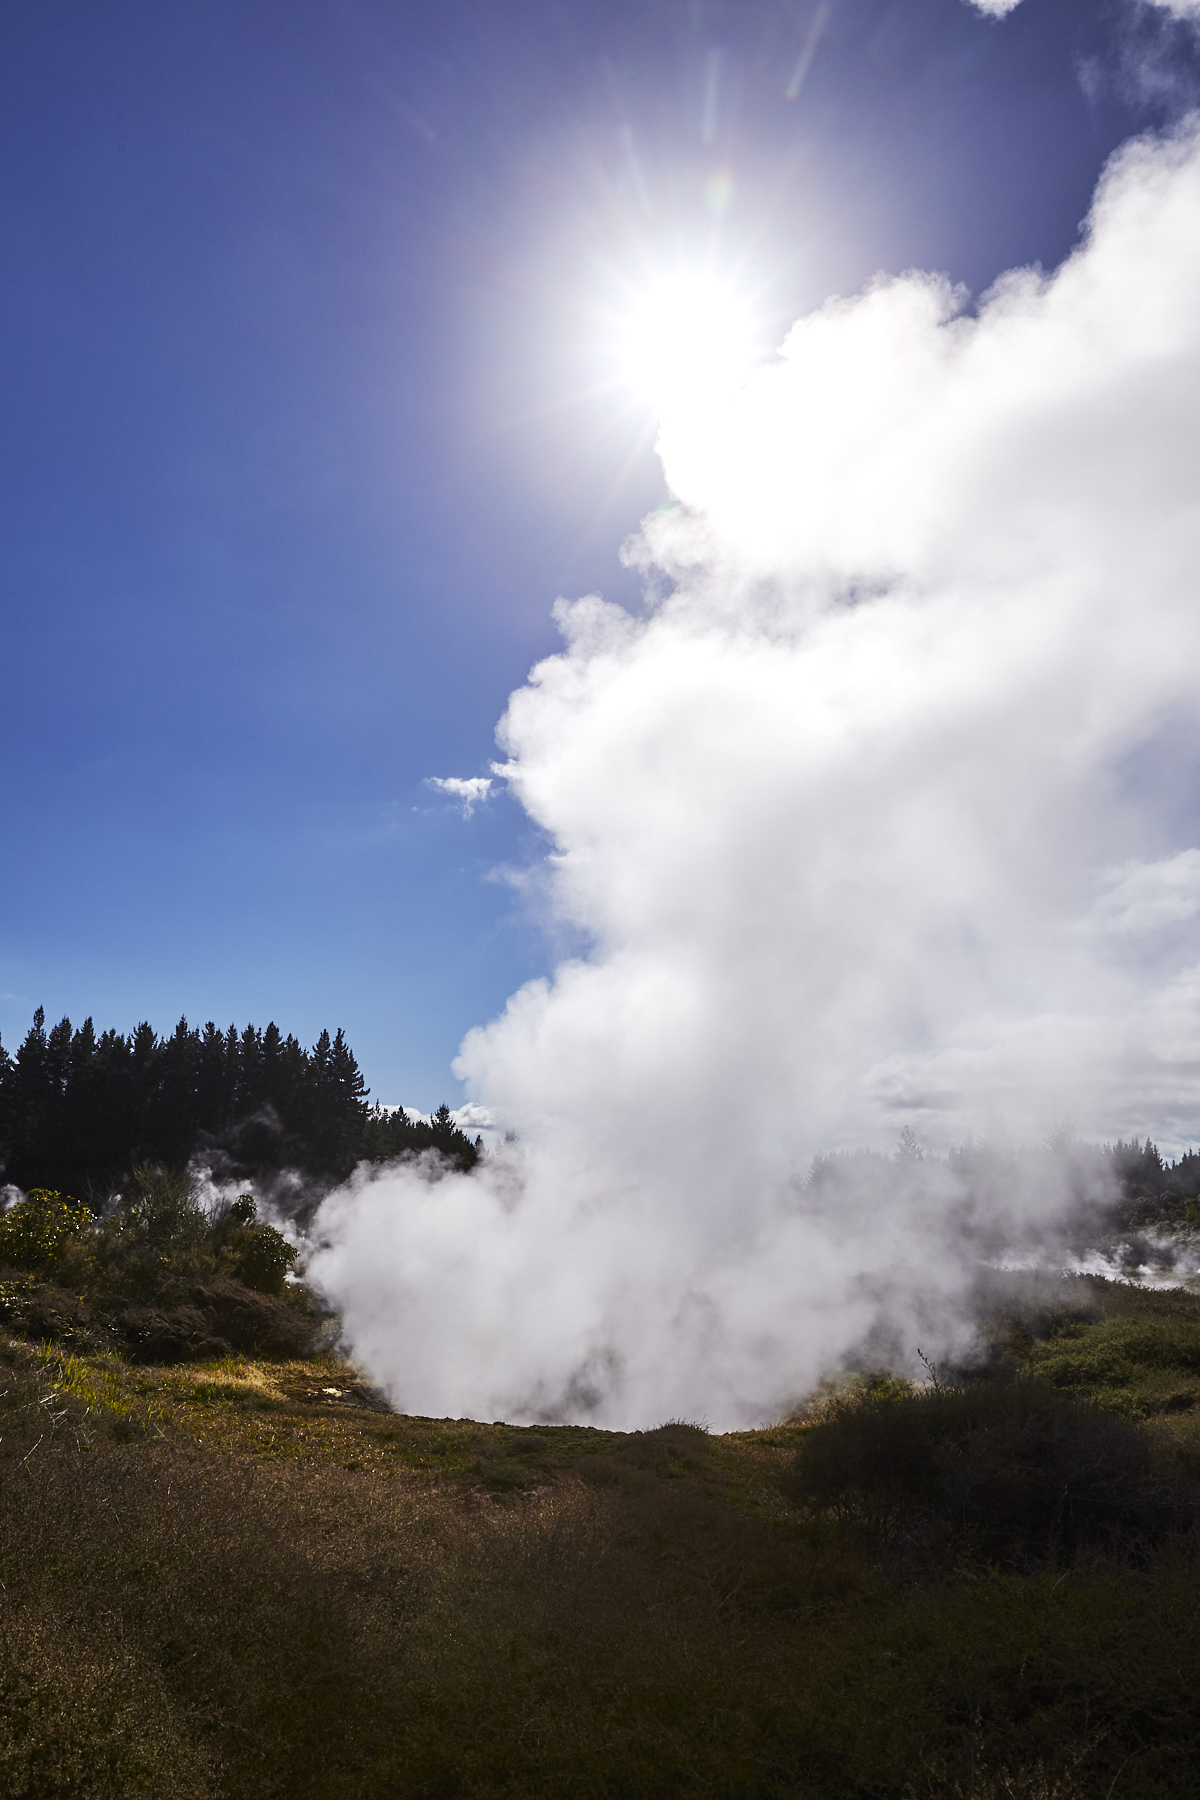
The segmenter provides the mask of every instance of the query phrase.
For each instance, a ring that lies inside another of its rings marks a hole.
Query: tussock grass
[[[122,1436],[134,1433],[163,1435],[172,1421],[166,1409],[151,1395],[137,1389],[130,1380],[127,1366],[113,1356],[85,1358],[44,1342],[33,1349],[33,1362],[40,1379],[43,1406],[52,1406],[57,1402],[73,1402],[69,1416],[78,1425],[90,1419]]]

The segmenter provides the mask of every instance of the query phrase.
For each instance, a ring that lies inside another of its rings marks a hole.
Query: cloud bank
[[[659,446],[675,505],[647,521],[629,556],[644,569],[653,604],[638,618],[593,597],[558,607],[567,648],[536,667],[500,725],[507,782],[550,841],[553,906],[593,948],[513,996],[502,1016],[466,1037],[458,1065],[475,1099],[521,1138],[470,1176],[364,1172],[324,1207],[314,1275],[341,1304],[357,1351],[407,1410],[492,1417],[572,1416],[639,1425],[676,1413],[726,1425],[754,1423],[879,1334],[909,1349],[953,1328],[981,1239],[969,1197],[948,1166],[910,1161],[831,1200],[800,1180],[816,1152],[894,1141],[905,1124],[934,1149],[998,1127],[1035,1138],[1068,1113],[1085,1134],[1152,1131],[1169,1144],[1195,1139],[1200,1068],[1200,835],[1193,805],[1200,653],[1200,146],[1195,128],[1127,145],[1103,176],[1081,247],[1053,276],[1015,270],[973,310],[941,277],[908,273],[796,323],[777,357],[734,392],[675,402]],[[988,1231],[1019,1235],[1063,1200],[1049,1179],[991,1195]]]

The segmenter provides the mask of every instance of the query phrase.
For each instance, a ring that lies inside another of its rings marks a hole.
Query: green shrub
[[[1061,1387],[1129,1384],[1146,1370],[1166,1369],[1192,1374],[1200,1373],[1200,1323],[1173,1319],[1109,1318],[1090,1326],[1059,1330],[1046,1342],[1033,1346],[1028,1353],[1029,1370]]]
[[[50,1270],[60,1266],[72,1242],[90,1239],[94,1229],[94,1220],[88,1208],[53,1190],[35,1188],[0,1217],[0,1266],[32,1270]]]
[[[134,1169],[114,1211],[101,1228],[98,1247],[98,1278],[101,1289],[121,1297],[146,1300],[155,1298],[170,1279],[215,1273],[216,1258],[209,1240],[210,1224],[206,1211],[197,1203],[191,1181],[185,1174],[141,1166]]]
[[[226,1246],[231,1253],[232,1274],[246,1286],[260,1293],[278,1295],[283,1293],[287,1274],[295,1262],[299,1252],[274,1228],[265,1224],[239,1227]]]
[[[243,1193],[213,1217],[210,1226],[211,1241],[218,1254],[218,1269],[256,1292],[277,1295],[284,1294],[287,1275],[297,1260],[298,1252],[279,1231],[257,1220],[257,1204],[252,1193]]]
[[[199,1251],[209,1236],[209,1216],[196,1199],[193,1183],[185,1173],[141,1165],[133,1169],[114,1216],[114,1241],[177,1254],[183,1251]]]

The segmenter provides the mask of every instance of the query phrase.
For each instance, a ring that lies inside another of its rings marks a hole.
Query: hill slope
[[[167,1368],[10,1340],[2,1350],[0,1567],[2,1620],[0,1791],[10,1795],[133,1796],[751,1796],[1182,1795],[1200,1780],[1200,1702],[1194,1681],[1200,1574],[1191,1528],[1200,1455],[1200,1301],[1077,1281],[995,1312],[988,1366],[945,1390],[975,1418],[951,1441],[932,1418],[938,1397],[879,1380],[833,1390],[804,1421],[720,1438],[679,1423],[641,1434],[397,1417],[344,1362],[227,1357]],[[1123,1432],[1119,1480],[1136,1484],[1135,1530],[1037,1538],[1010,1483],[1000,1529],[980,1550],[978,1492],[957,1478],[994,1436],[996,1404],[1022,1432],[1017,1487],[1047,1465],[1035,1427],[1049,1406],[1080,1467]],[[887,1467],[901,1491],[903,1529],[882,1530],[853,1499],[858,1441],[890,1431]]]

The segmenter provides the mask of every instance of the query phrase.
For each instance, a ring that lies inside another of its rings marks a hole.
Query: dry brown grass
[[[6,1392],[7,1503],[0,1529],[1,1564],[41,1756],[33,1779],[9,1791],[324,1795],[339,1792],[517,1792],[597,1759],[693,1779],[718,1751],[695,1721],[729,1719],[731,1660],[746,1662],[724,1627],[747,1583],[761,1577],[763,1525],[670,1473],[699,1446],[670,1429],[629,1443],[612,1434],[567,1434],[586,1445],[598,1438],[630,1452],[595,1471],[493,1496],[494,1469],[545,1458],[545,1435],[482,1427],[508,1457],[480,1458],[471,1425],[332,1413],[320,1456],[230,1454],[211,1415],[278,1398],[297,1370],[212,1369],[184,1405],[179,1371],[156,1383],[132,1371],[128,1386],[144,1391],[142,1420],[99,1370],[20,1353]],[[57,1746],[104,1738],[115,1773],[109,1785],[79,1786],[78,1758]],[[362,1438],[408,1427],[409,1462],[369,1456]],[[89,1645],[97,1682],[77,1684],[61,1648],[72,1632]],[[187,1745],[163,1789],[152,1745]],[[437,1481],[427,1459],[440,1450],[450,1473]],[[101,1718],[89,1697],[98,1683],[111,1710]],[[61,1595],[77,1596],[64,1626]]]
[[[1113,1790],[1115,1800],[1192,1792],[1200,1719],[1193,1681],[1200,1585],[1190,1551],[1174,1551],[1139,1571],[1107,1565],[1005,1577],[977,1571],[923,1586],[893,1579],[851,1539],[786,1509],[775,1479],[802,1434],[786,1429],[715,1440],[685,1425],[633,1436],[400,1419],[369,1410],[345,1365],[226,1362],[161,1372],[12,1346],[0,1375],[1,1793],[26,1800],[155,1795],[237,1800],[396,1796],[521,1800],[671,1795],[693,1800],[843,1800],[924,1795],[1059,1800]]]

